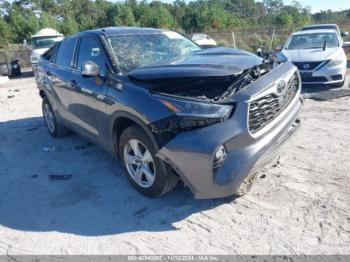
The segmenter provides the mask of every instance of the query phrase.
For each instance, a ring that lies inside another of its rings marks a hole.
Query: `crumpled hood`
[[[247,69],[262,64],[263,59],[251,53],[241,50],[230,48],[212,48],[199,51],[183,59],[161,64],[157,64],[150,66],[138,68],[128,73],[128,76],[134,79],[142,81],[162,79],[187,78],[200,77],[220,77],[240,74]]]
[[[323,48],[311,49],[307,49],[287,50],[283,49],[282,53],[289,61],[294,62],[313,62],[320,61],[331,60],[340,55],[343,50],[343,49],[339,47],[334,47],[336,48],[327,48],[323,52]]]

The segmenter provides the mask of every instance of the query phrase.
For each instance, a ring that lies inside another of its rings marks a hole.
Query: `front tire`
[[[47,128],[51,136],[56,137],[56,138],[65,136],[69,133],[69,129],[66,128],[58,123],[55,115],[51,105],[46,97],[44,97],[42,101],[42,108],[44,120]]]
[[[125,129],[121,135],[119,141],[119,156],[121,160],[123,168],[129,181],[136,190],[142,194],[149,197],[159,197],[172,190],[176,185],[179,179],[175,175],[168,173],[164,162],[156,157],[155,158],[156,149],[148,135],[140,128],[134,125]]]

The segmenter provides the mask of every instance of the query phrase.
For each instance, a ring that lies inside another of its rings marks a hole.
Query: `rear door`
[[[91,36],[84,36],[80,38],[76,56],[74,74],[71,79],[70,84],[70,96],[71,102],[69,110],[78,120],[81,129],[93,140],[103,145],[104,144],[108,128],[108,124],[106,118],[106,110],[105,101],[107,90],[106,82],[108,78],[107,61],[107,57],[98,38]],[[99,75],[94,77],[92,76],[87,77],[81,75],[81,71],[83,63],[91,60],[99,66]]]
[[[50,101],[55,110],[62,119],[66,122],[72,121],[72,116],[69,112],[70,102],[69,91],[70,81],[73,76],[72,67],[74,58],[74,54],[77,42],[77,37],[69,37],[64,40],[60,43],[56,52],[55,58],[53,62],[46,68],[44,73],[46,78],[49,80],[51,89],[50,92],[53,96]]]

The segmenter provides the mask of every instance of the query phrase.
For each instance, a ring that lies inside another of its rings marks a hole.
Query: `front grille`
[[[255,133],[263,128],[272,121],[288,106],[295,96],[298,90],[299,84],[297,73],[295,73],[288,82],[285,90],[282,94],[278,95],[274,93],[271,93],[265,96],[250,102],[249,113],[249,129],[251,133]]]
[[[298,69],[302,71],[309,70],[313,70],[319,66],[320,64],[324,62],[325,61],[318,61],[316,62],[293,62],[293,63]]]
[[[326,82],[328,81],[326,77],[320,76],[314,76],[316,77],[310,76],[301,76],[302,82],[312,83],[313,82]]]

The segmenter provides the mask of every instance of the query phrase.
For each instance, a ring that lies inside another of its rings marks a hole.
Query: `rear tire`
[[[57,122],[57,119],[51,105],[46,97],[44,97],[42,101],[42,108],[44,120],[47,128],[51,136],[58,138],[66,135],[71,131],[65,127],[61,125]]]
[[[146,196],[151,197],[160,197],[173,189],[177,185],[178,177],[168,172],[165,163],[156,157],[156,149],[148,135],[140,128],[138,126],[132,125],[124,130],[120,137],[118,150],[123,169],[130,183],[137,191]]]

